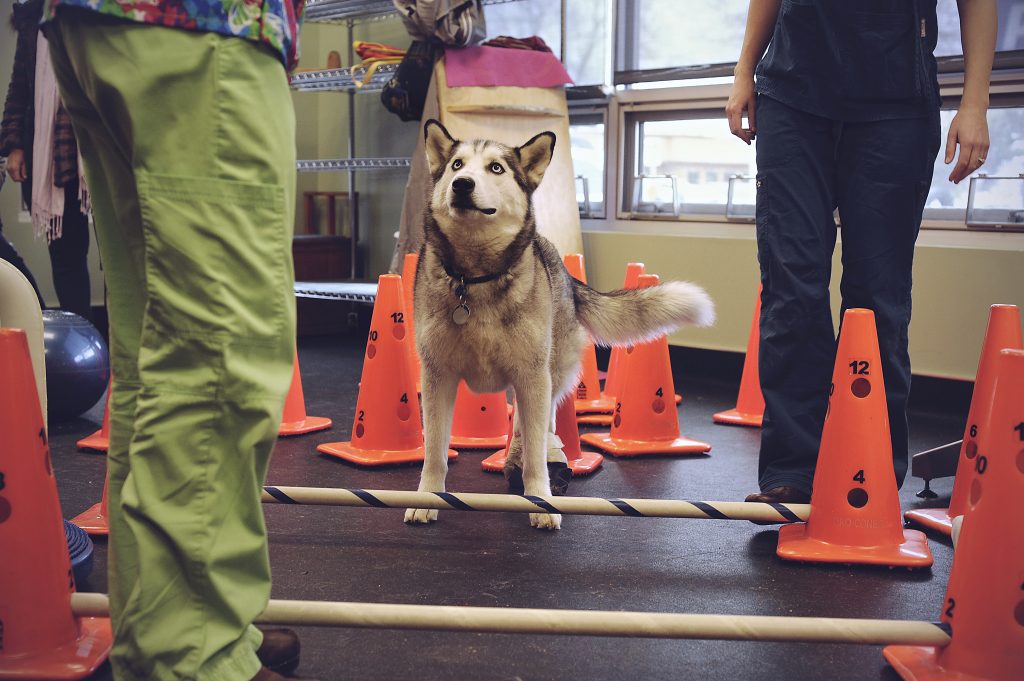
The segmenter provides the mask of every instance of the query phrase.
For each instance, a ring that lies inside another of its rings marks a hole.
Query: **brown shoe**
[[[768,503],[810,503],[810,495],[793,487],[785,486],[779,486],[766,491],[749,495],[745,498],[745,502]]]
[[[298,637],[295,632],[289,629],[262,629],[264,637],[262,643],[255,653],[267,672],[287,675],[293,672],[297,667],[299,663],[300,645]]]

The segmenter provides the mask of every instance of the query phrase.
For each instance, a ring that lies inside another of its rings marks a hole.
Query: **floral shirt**
[[[51,19],[57,7],[64,6],[89,9],[106,15],[143,23],[209,32],[238,37],[266,44],[279,54],[287,69],[294,69],[299,57],[299,27],[305,0],[50,0],[46,17]]]

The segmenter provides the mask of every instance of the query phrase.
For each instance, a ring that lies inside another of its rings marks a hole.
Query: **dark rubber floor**
[[[401,510],[266,506],[275,598],[455,605],[937,620],[953,553],[947,538],[930,536],[935,565],[926,571],[785,563],[775,556],[777,531],[745,522],[565,516],[561,532],[545,533],[531,528],[525,515],[443,512],[434,526],[405,526]],[[563,680],[897,679],[876,646],[863,646],[314,629],[301,629],[303,652],[299,673],[305,677],[364,681]],[[755,489],[759,430],[713,425],[710,414],[735,405],[736,382],[691,376],[685,365],[676,370],[677,389],[685,396],[679,413],[684,434],[713,443],[711,455],[686,458],[607,459],[604,468],[589,478],[576,478],[569,492],[576,495],[736,501]],[[279,441],[268,478],[270,484],[415,490],[419,468],[364,469],[315,453],[317,443],[349,439],[365,336],[301,339],[300,355],[308,413],[336,420],[332,430]],[[99,500],[104,477],[104,457],[76,451],[74,442],[96,428],[102,416],[102,403],[77,420],[52,426],[51,442],[64,514],[70,518]],[[964,416],[956,413],[911,413],[911,451],[919,451],[961,438]],[[450,468],[449,491],[504,492],[502,477],[482,472],[478,463],[487,453],[464,452]],[[927,505],[914,496],[922,484],[911,477],[901,493],[903,506],[945,505],[953,480],[938,480],[933,486],[941,498]],[[106,591],[106,540],[96,541],[96,567],[82,591]],[[94,679],[112,678],[106,666]]]

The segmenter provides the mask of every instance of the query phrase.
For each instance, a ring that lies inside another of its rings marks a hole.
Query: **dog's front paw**
[[[404,521],[406,523],[428,524],[437,520],[438,514],[438,509],[410,509],[406,510]]]
[[[561,515],[557,514],[539,513],[531,513],[530,518],[531,526],[541,529],[548,530],[556,530],[560,529]]]

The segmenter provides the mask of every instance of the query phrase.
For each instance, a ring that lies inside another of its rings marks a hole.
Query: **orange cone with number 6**
[[[615,405],[611,430],[609,434],[589,433],[581,436],[581,441],[617,456],[630,456],[651,454],[672,455],[687,455],[708,453],[711,449],[710,444],[681,436],[677,411],[674,404],[674,384],[670,362],[667,336],[663,336],[650,342],[627,347],[624,365],[624,385]],[[657,275],[639,275],[639,287],[654,286],[659,282]]]
[[[970,512],[965,516],[955,551],[945,598],[941,606],[941,620],[952,629],[952,641],[944,647],[888,646],[883,651],[885,658],[904,679],[918,681],[959,680],[1018,681],[1024,678],[1024,543],[1020,539],[1020,501],[1024,493],[1024,350],[1001,350],[995,362],[999,376],[987,431],[980,440],[967,502]]]
[[[419,402],[408,354],[409,336],[405,319],[401,276],[386,274],[379,277],[378,292],[372,315],[357,401],[351,441],[322,444],[317,447],[317,451],[365,466],[420,462],[424,460],[424,447]],[[457,453],[449,449],[449,458],[455,458]]]
[[[849,309],[844,316],[813,486],[810,515],[807,522],[780,527],[777,555],[789,561],[873,564],[924,568],[932,565],[932,557],[924,534],[915,530],[904,530],[892,458],[891,442],[880,357],[873,312],[865,309]]]
[[[112,632],[109,618],[75,617],[70,607],[75,586],[54,475],[25,332],[19,329],[0,328],[0,439],[0,546],[3,552],[0,561],[0,679],[85,679],[106,660],[112,645]]]
[[[293,376],[289,392],[287,396],[279,430],[279,436],[289,436],[309,433],[329,428],[332,424],[331,418],[308,416],[305,407],[305,401],[297,350],[294,359]]]
[[[948,508],[916,509],[905,513],[906,519],[947,535],[951,535],[953,518],[966,513],[968,509],[967,499],[974,477],[974,465],[980,438],[987,427],[995,393],[997,377],[996,364],[999,353],[1004,348],[1019,349],[1023,347],[1019,309],[1013,305],[993,305],[990,309],[990,316],[984,339],[966,425],[961,447],[954,485]]]
[[[595,348],[593,343],[588,339],[582,351],[580,374],[574,394],[576,413],[609,413],[613,410],[615,403],[614,398],[602,396],[598,373]],[[569,254],[563,257],[564,264],[570,275],[582,283],[586,283],[583,256],[579,254]]]

